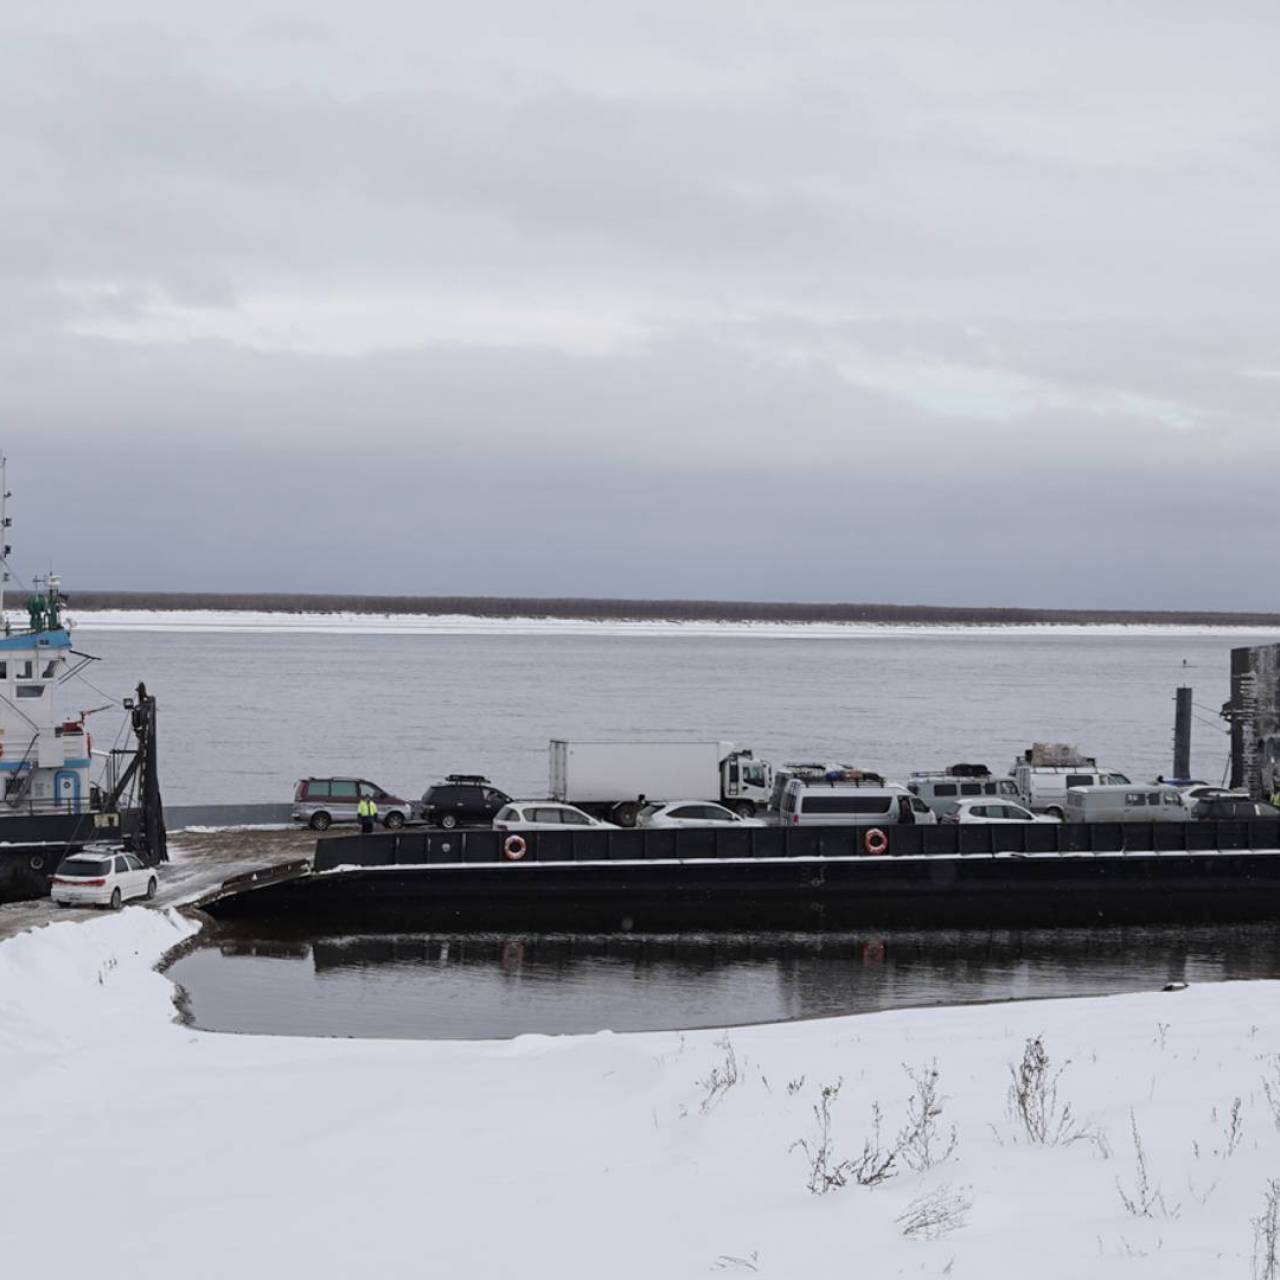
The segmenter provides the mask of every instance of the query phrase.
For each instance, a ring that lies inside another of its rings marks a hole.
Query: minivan
[[[367,780],[356,778],[313,778],[302,779],[296,785],[291,819],[318,831],[326,830],[334,823],[357,822],[357,806],[360,799],[370,798],[376,801],[379,819],[387,829],[399,829],[412,817],[412,805]]]
[[[1066,822],[1186,822],[1191,816],[1178,789],[1170,786],[1124,784],[1120,785],[1090,785],[1070,787],[1066,794]]]
[[[905,823],[936,824],[938,816],[919,798],[898,785],[862,786],[841,781],[827,782],[810,779],[793,778],[786,787],[780,809],[780,823],[785,826],[879,826]]]
[[[960,775],[948,772],[920,772],[912,774],[907,784],[909,790],[918,797],[936,814],[945,814],[960,800],[982,796],[998,797],[1010,800],[1020,799],[1016,783],[1011,778],[996,778],[988,773],[984,775]]]
[[[882,786],[885,780],[882,776],[871,771],[858,769],[851,765],[810,762],[806,763],[788,762],[775,769],[772,789],[767,808],[772,811],[779,811],[787,784],[794,778],[810,781],[825,780],[851,780],[865,784]]]

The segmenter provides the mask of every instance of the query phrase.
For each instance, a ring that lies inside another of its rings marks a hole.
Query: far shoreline
[[[1208,611],[1053,609],[880,604],[626,599],[555,597],[382,596],[347,594],[167,592],[84,590],[69,592],[69,602],[74,612],[245,613],[300,615],[356,615],[373,617],[464,618],[499,620],[544,620],[623,623],[852,624],[973,626],[1044,626],[1266,628],[1280,629],[1280,613]]]

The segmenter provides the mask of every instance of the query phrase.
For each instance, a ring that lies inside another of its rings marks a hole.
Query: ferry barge
[[[871,924],[958,925],[1038,925],[1264,918],[1280,919],[1280,819],[1235,822],[953,825],[888,827],[870,842],[862,829],[839,827],[672,830],[543,831],[523,833],[515,845],[507,833],[414,831],[321,839],[309,868],[229,881],[201,905],[217,919],[257,918],[341,926],[484,931],[517,928],[580,931],[771,929],[828,929]]]

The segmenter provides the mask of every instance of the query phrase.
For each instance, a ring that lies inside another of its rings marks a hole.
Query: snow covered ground
[[[16,1276],[201,1277],[561,1277],[617,1280],[728,1275],[786,1277],[1241,1277],[1268,1274],[1253,1251],[1270,1179],[1280,1177],[1280,1027],[1276,1023],[1277,983],[1240,983],[1104,999],[916,1011],[718,1032],[478,1042],[335,1041],[205,1035],[173,1021],[172,986],[151,966],[193,927],[176,914],[132,908],[117,915],[54,925],[0,943],[0,1202],[7,1274]],[[1010,1069],[1038,1036],[1060,1076],[1040,1115],[1056,1142],[1035,1143],[1009,1105]],[[932,1069],[940,1102],[876,1187],[859,1185],[851,1167],[874,1140],[873,1107],[881,1108],[880,1151],[891,1153],[921,1094],[906,1069],[927,1089]],[[832,1100],[826,1174],[846,1184],[813,1193],[822,1087],[841,1084]]]
[[[74,610],[70,620],[79,631],[111,631],[351,634],[559,636],[590,635],[648,636],[747,636],[778,639],[944,635],[1004,636],[1043,635],[1109,637],[1147,635],[1274,637],[1275,628],[1104,624],[1076,625],[1048,624],[950,624],[753,622],[749,621],[605,620],[540,617],[487,618],[463,615],[421,615],[338,613],[299,613],[202,610]]]

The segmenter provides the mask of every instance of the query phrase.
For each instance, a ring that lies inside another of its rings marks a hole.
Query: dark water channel
[[[599,935],[287,934],[222,928],[205,935],[170,967],[167,975],[184,989],[187,1013],[194,1025],[208,1030],[319,1036],[417,1038],[504,1038],[526,1033],[555,1034],[707,1027],[869,1012],[901,1007],[1104,994],[1157,989],[1169,981],[1203,982],[1280,977],[1280,926],[1271,923],[1224,926],[1155,926],[1062,930],[861,931],[845,934],[687,934],[676,936]]]

